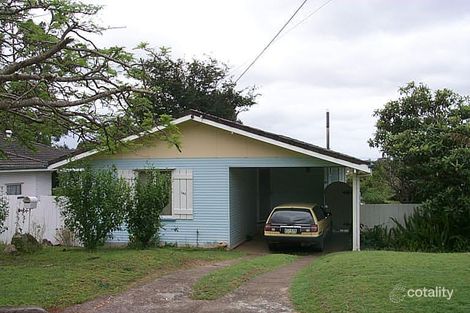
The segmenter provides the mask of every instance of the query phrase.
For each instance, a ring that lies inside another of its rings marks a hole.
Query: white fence
[[[410,215],[415,209],[420,204],[402,204],[398,203],[396,204],[367,204],[361,205],[360,222],[364,225],[368,227],[372,227],[376,225],[381,225],[386,226],[389,228],[395,226],[391,218],[396,218],[398,222],[403,223],[405,215]]]
[[[0,235],[0,242],[9,243],[11,239],[18,227],[25,233],[28,232],[32,234],[38,239],[46,239],[55,244],[57,243],[56,236],[57,230],[63,226],[63,222],[60,215],[60,212],[55,201],[55,197],[51,196],[42,196],[38,197],[38,203],[37,208],[21,213],[18,211],[24,208],[22,199],[17,199],[17,196],[7,196],[9,204],[9,214],[6,221],[6,225],[9,229],[1,234]]]

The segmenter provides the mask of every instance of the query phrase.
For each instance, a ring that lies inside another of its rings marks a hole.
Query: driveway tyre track
[[[301,256],[294,262],[258,276],[244,284],[231,293],[217,300],[190,300],[192,285],[202,277],[210,272],[250,258],[250,257],[219,262],[191,269],[174,272],[161,277],[140,286],[134,287],[120,294],[116,295],[101,297],[91,301],[64,309],[61,313],[151,313],[160,312],[164,313],[227,312],[241,312],[245,313],[256,312],[266,313],[279,312],[294,312],[289,297],[288,288],[292,279],[296,272],[311,262],[315,256]]]

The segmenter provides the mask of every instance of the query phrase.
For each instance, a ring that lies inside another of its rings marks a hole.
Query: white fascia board
[[[305,149],[289,144],[282,142],[269,138],[255,134],[233,127],[222,124],[209,120],[205,119],[202,117],[193,118],[194,120],[202,123],[244,136],[267,143],[273,145],[293,151],[309,156],[354,169],[367,173],[372,172],[366,164],[356,164],[348,161],[325,155],[320,153]]]
[[[103,150],[97,149],[92,149],[94,150],[87,151],[67,159],[49,165],[48,169],[51,170],[56,169],[69,163],[75,161],[91,156],[102,151]],[[149,134],[155,133],[165,129],[165,127],[155,127],[147,132],[143,132],[139,134],[126,137],[121,141],[126,142],[135,140]],[[191,119],[191,115],[187,115],[180,118],[176,119],[171,122],[172,124],[177,125]]]
[[[0,173],[11,173],[28,172],[49,172],[53,171],[53,170],[46,168],[42,168],[40,169],[14,169],[4,170],[0,170]]]

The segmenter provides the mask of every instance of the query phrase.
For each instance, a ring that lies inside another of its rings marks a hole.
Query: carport
[[[231,167],[229,171],[230,179],[230,246],[234,247],[254,238],[262,241],[262,233],[265,222],[273,207],[283,203],[301,202],[314,203],[327,206],[332,213],[335,240],[352,240],[352,250],[360,250],[360,226],[359,222],[360,192],[360,171],[342,166],[298,166],[294,164],[290,167],[285,166],[275,167]],[[353,183],[352,191],[346,183],[346,174],[349,170]],[[328,198],[325,191],[329,192]],[[349,188],[350,192],[345,192]],[[336,188],[327,188],[331,186]]]

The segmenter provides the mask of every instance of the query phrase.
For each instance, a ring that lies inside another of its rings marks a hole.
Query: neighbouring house
[[[39,239],[47,239],[57,244],[56,236],[57,232],[63,225],[55,199],[51,194],[56,181],[55,176],[56,168],[51,168],[51,165],[67,157],[74,150],[56,148],[37,143],[30,149],[21,144],[12,136],[1,136],[0,141],[0,148],[3,153],[3,158],[0,158],[0,189],[8,201],[9,213],[5,223],[7,230],[0,234],[0,242],[9,243],[16,230],[34,234]],[[36,197],[38,201],[36,208],[27,212],[23,210],[24,206],[22,198],[27,197]]]
[[[340,153],[290,138],[265,131],[196,111],[190,111],[188,114],[173,121],[178,127],[181,133],[181,151],[165,142],[157,139],[147,140],[141,145],[136,145],[133,150],[111,155],[97,150],[93,150],[76,154],[72,157],[52,164],[49,168],[54,169],[79,159],[87,159],[97,168],[116,166],[120,175],[131,181],[150,167],[172,172],[172,195],[169,207],[162,217],[164,226],[160,233],[160,241],[185,245],[204,246],[218,244],[225,244],[232,249],[257,232],[264,222],[273,206],[283,202],[312,202],[324,204],[324,191],[326,186],[335,181],[344,181],[346,170],[351,172],[353,184],[352,193],[352,239],[354,251],[359,249],[360,224],[359,213],[360,199],[359,176],[370,173],[368,162]],[[112,242],[128,242],[128,233],[124,229],[113,234]],[[125,139],[138,143],[144,138],[136,135]]]
[[[64,158],[73,152],[73,150],[52,147],[43,144],[35,143],[31,149],[17,142],[14,137],[5,137],[0,137],[0,149],[3,153],[4,157],[0,159],[0,187],[4,187],[4,191],[7,195],[16,196],[51,196],[54,182],[54,175],[55,169],[50,169],[50,165]]]

